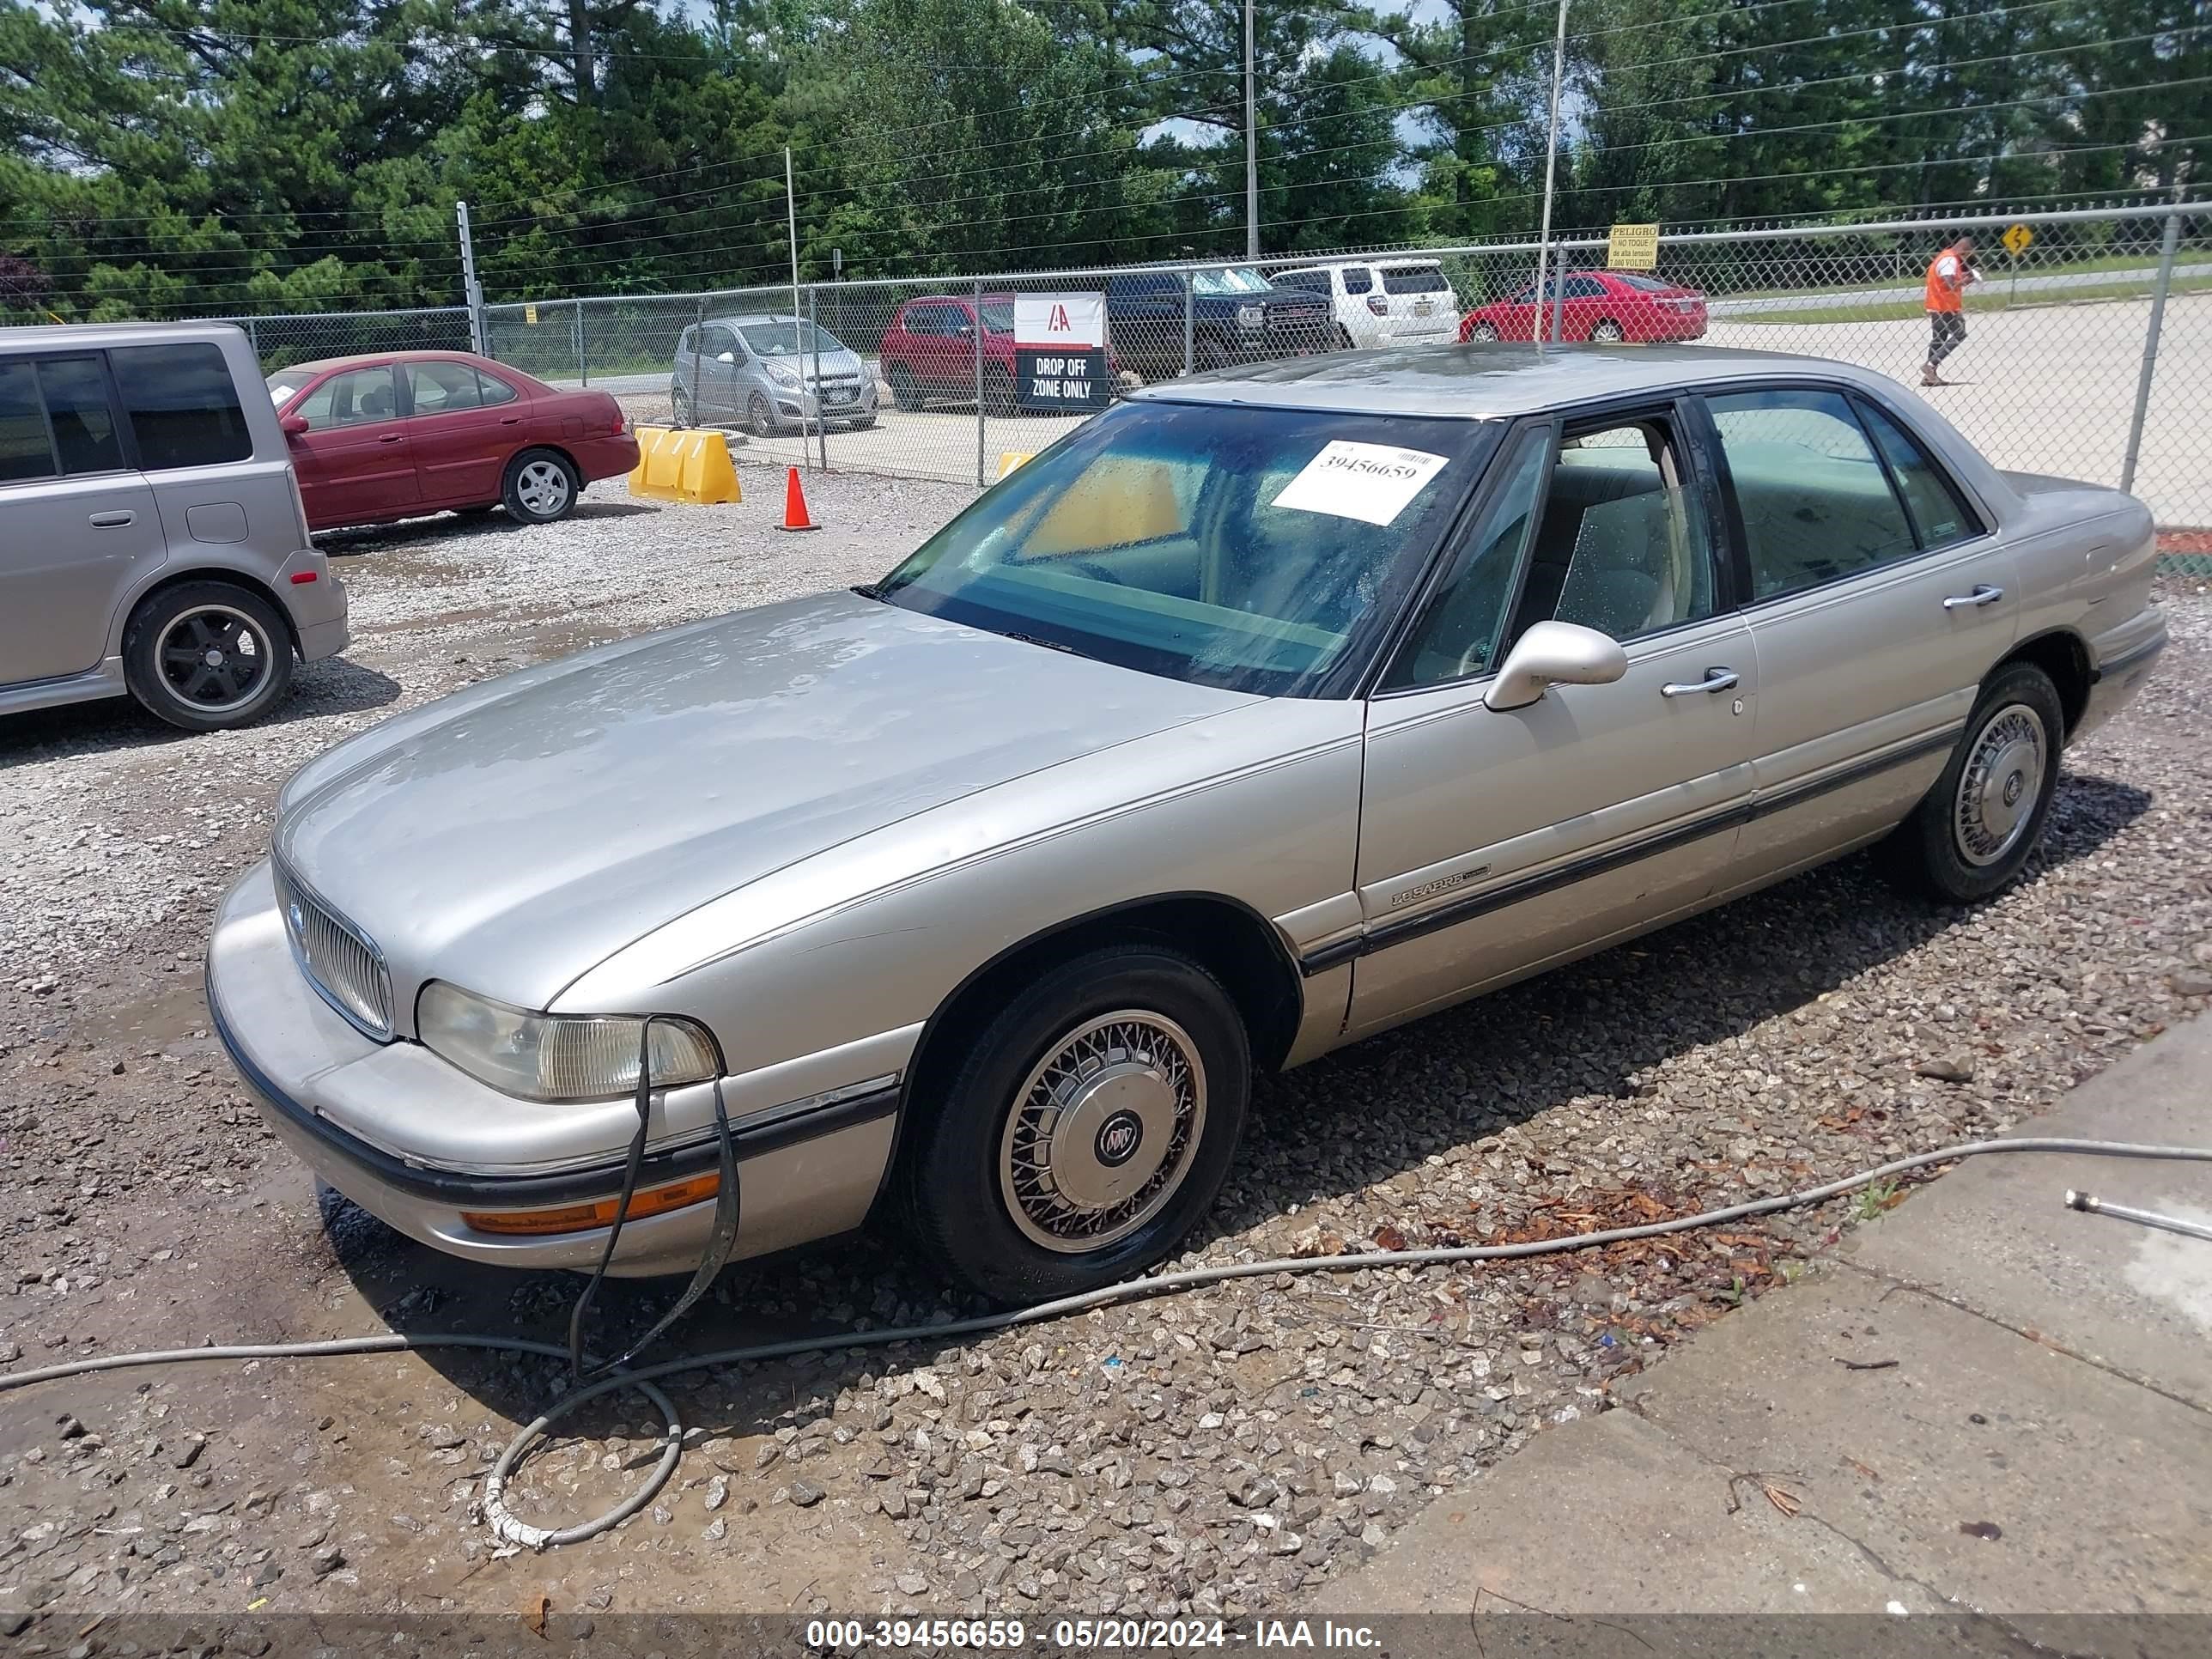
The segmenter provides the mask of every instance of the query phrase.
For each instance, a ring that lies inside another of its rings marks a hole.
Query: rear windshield
[[[1018,470],[923,545],[874,590],[889,603],[1149,673],[1222,689],[1282,696],[1324,695],[1333,671],[1359,661],[1418,577],[1492,443],[1492,430],[1479,422],[1139,401],[1104,412]]]
[[[1013,331],[1015,311],[1012,300],[986,300],[981,305],[981,316],[986,331],[993,334],[1010,334]]]
[[[1642,292],[1670,293],[1674,291],[1677,285],[1644,275],[1615,272],[1613,279]]]
[[[1394,295],[1449,292],[1449,285],[1439,266],[1415,266],[1382,267],[1380,272],[1384,292]]]

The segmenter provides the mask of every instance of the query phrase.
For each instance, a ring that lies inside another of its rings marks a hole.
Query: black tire
[[[1018,410],[1018,403],[1012,375],[1002,368],[992,368],[986,371],[983,386],[983,399],[986,414],[995,418],[1012,418]]]
[[[747,404],[747,429],[756,436],[768,436],[775,434],[780,428],[771,404],[764,393],[756,391],[750,395]]]
[[[1170,1255],[1212,1203],[1235,1155],[1250,1095],[1250,1055],[1245,1027],[1226,991],[1203,967],[1163,945],[1128,944],[1091,951],[1043,973],[1012,998],[935,1079],[919,1082],[915,1129],[900,1161],[903,1204],[913,1236],[951,1276],[1000,1304],[1025,1304],[1132,1278]],[[1091,1072],[1055,1118],[1073,1139],[1052,1142],[1064,1171],[1081,1167],[1094,1181],[1144,1180],[1115,1206],[1084,1208],[1061,1200],[1058,1187],[1022,1196],[1010,1189],[1019,1179],[1021,1136],[1038,1133],[1034,1115],[1017,1124],[1018,1108],[1047,1087],[1035,1078],[1086,1024],[1128,1012],[1160,1024],[1124,1024],[1129,1041],[1154,1047],[1121,1048],[1124,1093],[1109,1093]],[[1107,1242],[1092,1249],[1073,1248],[1085,1225],[1095,1224]],[[1139,1206],[1108,1228],[1106,1218],[1129,1203]],[[1058,1229],[1069,1249],[1037,1242]]]
[[[1468,337],[1472,342],[1484,343],[1495,343],[1500,339],[1499,331],[1493,324],[1486,321],[1477,325],[1472,331]]]
[[[502,502],[509,517],[518,522],[535,525],[558,521],[574,512],[583,484],[574,465],[558,452],[544,447],[521,451],[510,462],[502,481]]]
[[[1225,345],[1218,339],[1203,336],[1196,343],[1194,349],[1194,365],[1197,371],[1210,371],[1228,367],[1231,356]]]
[[[849,423],[850,429],[856,431],[863,431],[873,428],[877,424],[878,416],[872,415],[854,418]]]
[[[2016,878],[2037,848],[2055,797],[2064,729],[2063,708],[2056,688],[2043,670],[2025,662],[2002,666],[1985,684],[1959,744],[1939,778],[1908,818],[1880,846],[1881,862],[1892,880],[1907,891],[1954,903],[1976,903],[1996,894]]]
[[[290,631],[275,607],[259,594],[234,583],[211,580],[185,581],[144,599],[126,623],[122,650],[126,682],[135,699],[158,719],[185,730],[204,732],[238,727],[264,716],[285,697],[293,672]],[[210,664],[210,653],[223,660]]]
[[[679,428],[690,428],[693,423],[694,410],[690,396],[679,386],[672,386],[671,393],[672,424]]]
[[[917,412],[924,407],[924,400],[920,386],[909,370],[901,364],[888,370],[887,378],[896,406],[904,412]]]
[[[1619,343],[1625,340],[1625,331],[1617,321],[1607,318],[1594,325],[1588,337],[1592,343]]]
[[[1327,349],[1330,350],[1346,350],[1352,349],[1355,343],[1348,330],[1340,323],[1334,325],[1329,338]]]

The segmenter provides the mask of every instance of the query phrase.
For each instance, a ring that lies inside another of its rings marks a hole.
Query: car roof
[[[1854,365],[1793,354],[1695,346],[1528,346],[1469,344],[1352,350],[1236,367],[1130,392],[1133,399],[1243,404],[1343,412],[1418,415],[1477,420],[1506,419],[1573,404],[1700,385],[1776,376],[1845,381],[1894,392],[1895,382]]]
[[[217,321],[169,322],[127,321],[115,323],[20,326],[0,329],[0,350],[51,350],[58,348],[86,349],[122,344],[153,343],[166,340],[190,339],[213,340],[227,334],[243,334],[236,324]]]
[[[432,361],[459,361],[492,368],[508,377],[530,379],[516,368],[459,349],[422,349],[349,354],[287,364],[271,373],[292,374],[298,373],[317,374],[362,365]]]
[[[745,325],[793,323],[799,319],[789,313],[730,313],[703,319],[703,325]]]
[[[1310,271],[1323,271],[1352,269],[1378,269],[1387,266],[1395,269],[1414,266],[1420,266],[1441,269],[1441,261],[1434,257],[1375,255],[1356,258],[1328,261],[1318,264],[1286,267],[1273,274],[1291,274]]]

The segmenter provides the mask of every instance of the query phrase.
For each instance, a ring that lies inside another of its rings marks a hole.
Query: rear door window
[[[221,464],[250,459],[253,445],[228,365],[220,348],[210,343],[116,347],[109,354],[124,408],[137,440],[141,471],[152,471]]]
[[[49,436],[34,366],[27,360],[0,362],[0,484],[54,477],[58,470]]]
[[[1349,295],[1357,296],[1368,293],[1373,286],[1372,272],[1366,267],[1347,267],[1343,270],[1342,274],[1345,292]]]
[[[1384,291],[1391,295],[1433,294],[1449,291],[1449,285],[1439,266],[1419,266],[1384,267],[1381,271]]]
[[[1926,453],[1918,443],[1884,411],[1869,403],[1855,399],[1855,404],[1894,476],[1923,548],[1939,548],[1982,533],[1982,525],[1949,477]]]
[[[411,410],[417,417],[478,408],[481,399],[477,372],[468,364],[448,362],[415,362],[407,366]]]
[[[125,465],[105,375],[98,360],[90,356],[42,360],[38,365],[38,375],[61,471],[72,475],[119,470]]]
[[[515,387],[480,368],[475,371],[481,404],[485,406],[499,405],[515,401],[520,395]]]

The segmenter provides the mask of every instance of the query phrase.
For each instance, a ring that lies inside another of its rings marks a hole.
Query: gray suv
[[[131,324],[0,330],[0,714],[127,694],[167,723],[202,732],[240,725],[268,713],[287,693],[295,658],[315,661],[348,644],[345,590],[311,543],[283,434],[246,336],[231,325]]]

